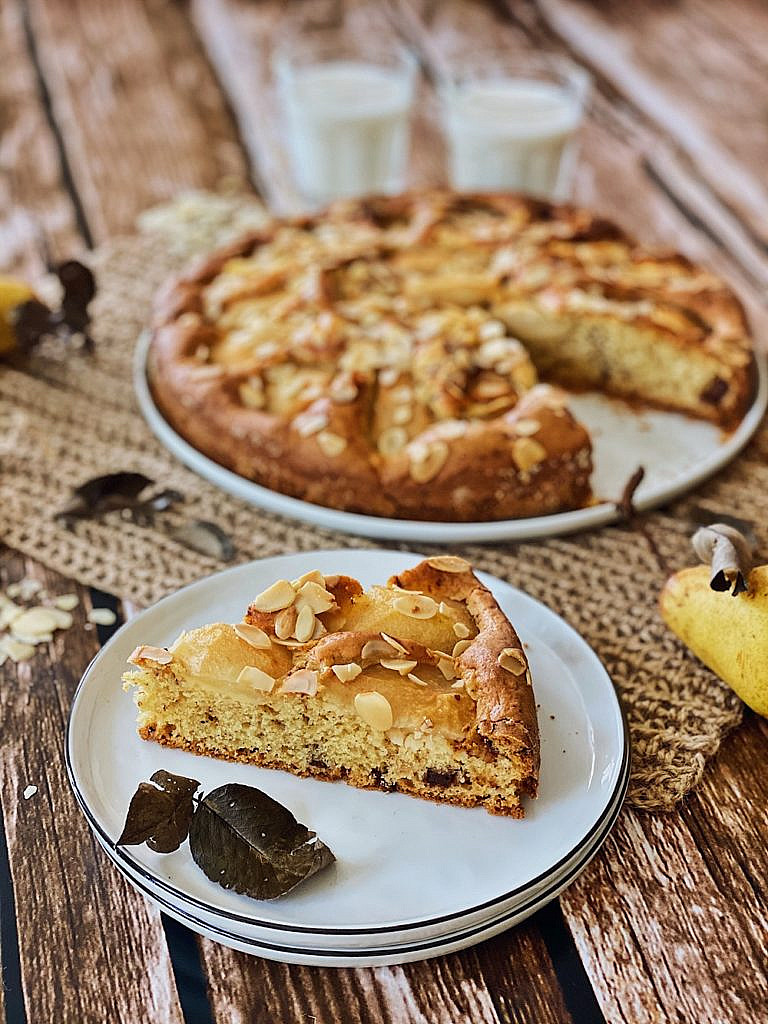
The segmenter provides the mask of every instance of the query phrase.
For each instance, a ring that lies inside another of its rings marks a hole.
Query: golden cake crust
[[[584,505],[590,500],[591,445],[587,433],[568,412],[561,392],[539,383],[526,348],[543,374],[570,387],[593,386],[734,427],[744,414],[755,386],[754,356],[742,308],[733,293],[715,276],[676,254],[654,253],[635,244],[613,225],[581,209],[506,194],[468,195],[434,191],[337,203],[318,217],[279,221],[222,249],[161,289],[155,304],[148,369],[153,395],[163,415],[191,444],[225,466],[272,489],[326,506],[383,516],[468,521],[546,514]],[[635,374],[603,357],[612,342],[652,346],[690,388]]]

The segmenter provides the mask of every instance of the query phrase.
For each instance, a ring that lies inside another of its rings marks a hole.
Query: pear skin
[[[745,703],[760,715],[768,718],[768,565],[753,568],[748,579],[748,591],[734,597],[730,593],[713,591],[709,586],[710,570],[707,565],[682,570],[673,575],[666,583],[660,597],[660,611],[665,622],[696,656],[734,690]]]

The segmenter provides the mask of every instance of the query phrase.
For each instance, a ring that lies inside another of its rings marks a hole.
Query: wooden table
[[[62,753],[65,719],[77,679],[108,631],[87,627],[81,606],[75,626],[25,664],[5,663],[0,703],[3,826],[0,830],[1,952],[4,984],[0,1004],[9,1022],[84,1024],[88,1022],[445,1022],[705,1022],[768,1021],[765,807],[768,799],[768,725],[753,714],[729,737],[695,793],[674,814],[652,815],[626,810],[598,858],[560,900],[507,934],[461,954],[399,968],[339,970],[290,967],[250,958],[196,937],[157,912],[119,878],[91,837],[66,782]],[[131,226],[138,211],[185,188],[249,182],[278,210],[294,203],[269,75],[269,52],[282,5],[238,0],[193,0],[188,5],[160,0],[1,0],[0,18],[0,268],[38,273],[42,238],[56,257],[69,256]],[[569,53],[591,68],[597,83],[584,136],[576,194],[647,240],[671,244],[730,277],[761,330],[768,274],[768,132],[766,124],[768,8],[756,0],[677,0],[675,4],[533,0],[483,5],[391,0],[379,5],[390,25],[420,53],[422,72],[411,175],[414,185],[443,180],[443,158],[430,76],[443,48],[459,37],[478,47],[542,46]],[[110,604],[123,617],[131,611],[6,549],[0,586],[27,576],[42,579],[51,595],[76,590],[85,606]]]

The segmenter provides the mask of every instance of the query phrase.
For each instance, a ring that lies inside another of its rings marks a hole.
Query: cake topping
[[[445,555],[427,558],[427,564],[434,568],[444,572],[453,573],[458,573],[469,572],[471,569],[470,563],[464,559],[457,556]]]
[[[384,641],[400,653],[404,655],[408,653],[406,648],[398,641],[385,632],[381,632],[380,635]]]
[[[330,457],[335,457],[344,452],[347,446],[347,442],[345,438],[329,430],[322,430],[316,436],[316,441],[324,453]]]
[[[363,691],[356,694],[354,700],[355,709],[360,718],[374,730],[385,731],[391,728],[393,723],[393,715],[392,708],[388,700],[380,693],[376,691]]]
[[[454,634],[460,639],[464,639],[470,636],[470,630],[465,623],[456,621],[453,625]]]
[[[295,598],[295,590],[288,580],[278,580],[255,598],[252,604],[256,610],[264,612],[273,612],[282,610],[292,604]]]
[[[410,457],[409,472],[412,479],[418,483],[427,483],[436,476],[446,463],[449,453],[448,445],[443,441],[435,441],[430,443],[413,442],[410,446]]]
[[[138,664],[143,660],[147,660],[154,661],[160,664],[169,664],[173,657],[171,653],[165,649],[149,645],[138,645],[127,659],[129,663]]]
[[[271,692],[275,684],[275,678],[262,670],[254,666],[245,666],[241,670],[237,678],[237,684],[246,684],[252,686],[255,690],[267,693]]]
[[[362,671],[362,667],[354,662],[349,663],[332,665],[331,670],[341,682],[349,682],[355,679]]]
[[[522,674],[526,671],[527,663],[522,651],[514,648],[504,648],[498,656],[497,660],[499,665],[504,669],[517,676]]]
[[[544,460],[547,454],[546,450],[542,444],[530,437],[518,437],[514,442],[512,449],[513,459],[518,468],[524,472],[533,468]]]
[[[292,604],[277,614],[274,620],[274,626],[276,637],[282,640],[286,640],[293,635],[297,619],[297,611],[294,605]]]
[[[254,625],[243,622],[235,625],[234,630],[238,637],[257,649],[269,649],[271,642],[269,637],[265,631]]]
[[[457,658],[471,645],[472,641],[469,639],[460,639],[454,646],[452,653],[452,658]]]
[[[309,669],[300,669],[285,677],[281,686],[281,692],[286,693],[291,693],[302,694],[310,696],[315,696],[318,689],[318,676],[317,672]]]
[[[438,603],[431,598],[425,595],[415,594],[411,596],[404,596],[396,598],[392,606],[400,613],[413,618],[422,619],[428,619],[433,617],[438,611]]]
[[[310,605],[305,605],[298,614],[295,627],[295,637],[301,642],[306,642],[310,640],[313,635],[315,628],[315,617]]]
[[[383,668],[398,672],[402,675],[407,675],[411,670],[417,666],[418,662],[414,660],[388,659],[381,659],[380,663]]]
[[[407,678],[412,682],[420,686],[426,687],[428,684],[423,680],[413,673],[407,673]]]

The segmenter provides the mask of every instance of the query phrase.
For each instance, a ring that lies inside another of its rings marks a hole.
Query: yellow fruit
[[[11,311],[20,304],[34,297],[32,290],[25,282],[17,278],[0,275],[0,355],[13,350],[17,344],[11,325]]]
[[[730,593],[713,591],[709,586],[710,570],[707,565],[681,570],[667,581],[660,597],[660,607],[662,618],[678,637],[748,705],[760,715],[768,717],[768,565],[757,567],[749,575],[747,592],[734,597]]]

